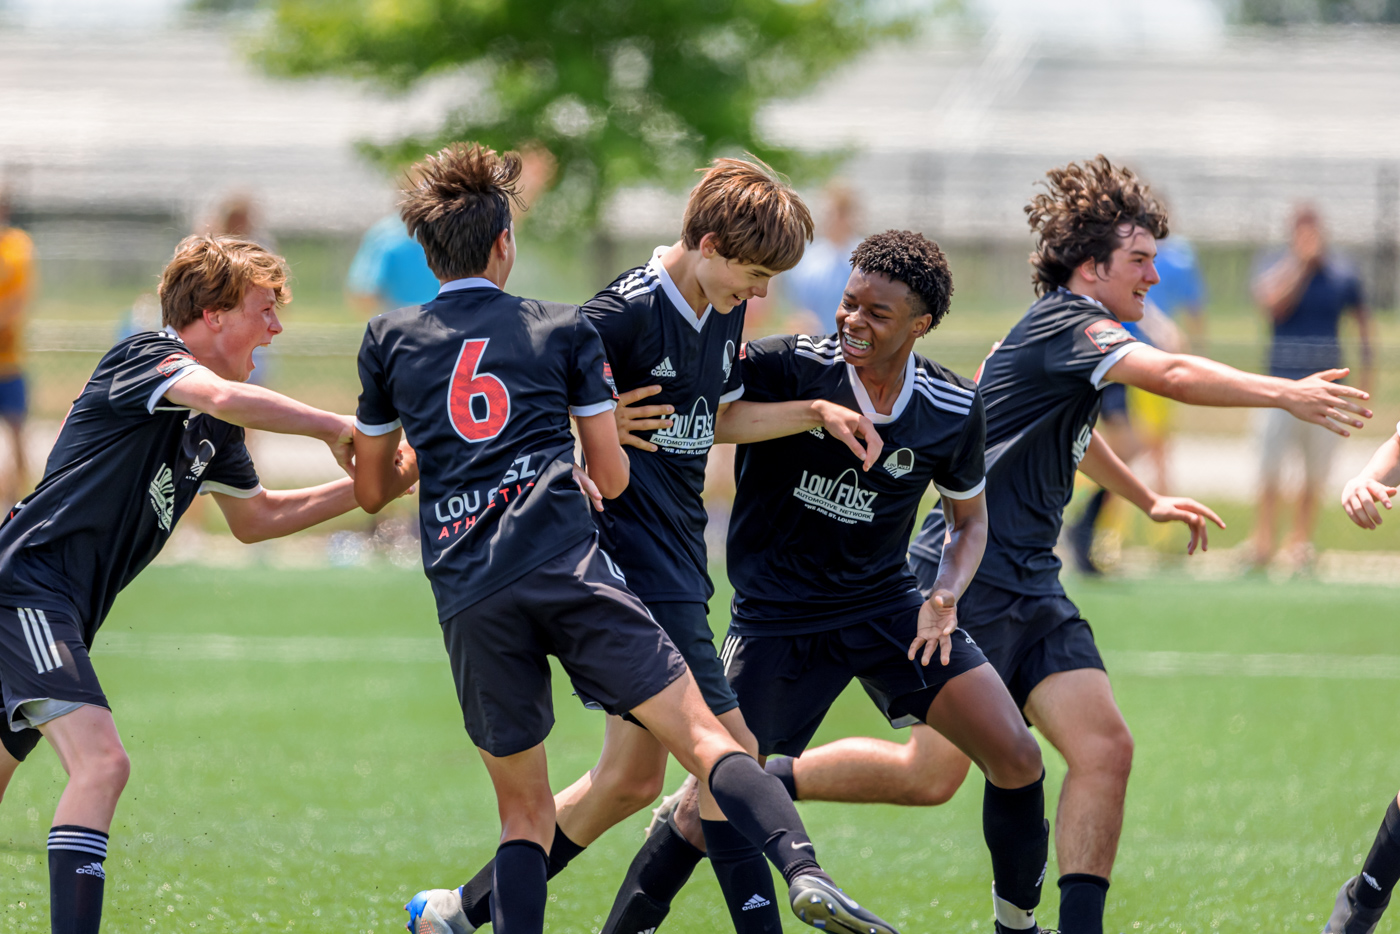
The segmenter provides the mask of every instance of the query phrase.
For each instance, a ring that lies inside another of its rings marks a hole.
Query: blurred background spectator
[[[826,185],[822,192],[822,205],[813,242],[808,245],[799,264],[777,280],[792,305],[803,316],[793,321],[793,330],[809,333],[831,333],[835,331],[835,316],[851,271],[850,256],[861,239],[862,216],[858,195],[845,181],[838,179]]]
[[[1339,333],[1343,315],[1354,315],[1359,335],[1360,387],[1370,392],[1374,386],[1372,325],[1358,272],[1349,262],[1329,250],[1321,218],[1313,205],[1301,203],[1293,212],[1289,247],[1260,255],[1252,291],[1272,331],[1268,361],[1270,375],[1294,379],[1343,365]],[[1320,500],[1340,437],[1326,428],[1301,422],[1280,409],[1259,412],[1261,485],[1255,529],[1253,562],[1257,568],[1267,566],[1272,557],[1281,497],[1281,477],[1284,464],[1296,455],[1302,462],[1302,479],[1297,494],[1291,530],[1281,546],[1280,557],[1294,567],[1308,567],[1314,559],[1312,540]]]
[[[0,421],[7,435],[9,462],[0,474],[0,512],[7,512],[27,490],[29,482],[24,441],[24,427],[28,409],[23,354],[23,333],[37,278],[36,256],[32,239],[23,230],[11,225],[11,196],[8,188],[0,185]]]

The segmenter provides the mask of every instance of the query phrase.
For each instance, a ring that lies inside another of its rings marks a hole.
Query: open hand
[[[657,446],[636,436],[634,432],[668,428],[672,425],[672,420],[666,417],[674,412],[674,407],[668,404],[660,405],[634,406],[636,402],[660,392],[663,388],[659,384],[637,388],[620,394],[614,413],[617,424],[619,443],[652,452],[659,450]]]
[[[940,650],[940,665],[947,665],[951,657],[951,639],[953,631],[957,628],[956,596],[949,590],[938,590],[933,593],[920,609],[917,625],[917,633],[907,653],[907,659],[914,660],[922,647],[921,665],[927,666],[932,659],[936,647]]]
[[[1356,477],[1349,481],[1344,488],[1341,499],[1344,508],[1349,518],[1357,525],[1366,529],[1375,529],[1383,522],[1377,503],[1378,499],[1387,511],[1393,508],[1392,499],[1397,493],[1397,488],[1386,485],[1374,479],[1366,477]]]
[[[1339,368],[1321,371],[1295,381],[1285,407],[1293,416],[1303,421],[1321,425],[1345,437],[1351,435],[1342,425],[1363,428],[1365,423],[1360,419],[1370,419],[1374,412],[1359,403],[1370,398],[1369,394],[1361,389],[1334,382],[1348,375],[1349,369]]]
[[[883,448],[883,442],[870,419],[863,414],[841,405],[824,400],[815,400],[814,407],[821,416],[824,428],[830,433],[844,442],[848,447],[863,462],[863,470],[869,471],[876,462]]]
[[[1187,554],[1193,554],[1199,544],[1202,551],[1208,550],[1208,542],[1206,520],[1211,521],[1222,529],[1226,528],[1225,522],[1209,508],[1190,498],[1182,497],[1158,496],[1148,514],[1155,522],[1179,521],[1188,525],[1191,531],[1191,537],[1187,550]]]

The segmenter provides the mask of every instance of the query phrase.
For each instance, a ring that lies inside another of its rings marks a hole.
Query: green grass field
[[[402,929],[402,903],[420,886],[458,884],[493,852],[498,825],[489,783],[463,731],[425,580],[416,572],[366,569],[286,572],[156,568],[123,595],[99,639],[96,660],[135,765],[113,830],[104,930],[384,932]],[[1400,698],[1392,589],[1164,579],[1075,585],[1073,595],[1096,626],[1138,746],[1122,849],[1108,905],[1110,931],[1318,931],[1339,883],[1354,872],[1400,779],[1400,751],[1391,720]],[[980,836],[980,788],[972,779],[947,807],[923,810],[807,803],[801,806],[824,863],[851,891],[911,933],[927,931],[990,931],[989,867]],[[51,751],[43,744],[17,775],[0,809],[0,932],[48,931],[44,838],[64,777]],[[604,837],[551,886],[550,931],[596,931],[646,821],[640,815]],[[594,762],[602,719],[584,710],[557,684],[558,724],[548,744],[556,785],[565,784]],[[704,866],[671,915],[670,932],[725,930],[729,923]],[[891,736],[861,692],[851,691],[833,711],[818,740],[859,732]],[[1214,653],[1210,675],[1154,675],[1151,660],[1166,652]],[[1365,679],[1334,663],[1306,676],[1312,655],[1382,655]],[[1287,676],[1247,676],[1250,655],[1282,653]],[[1054,923],[1057,895],[1050,885],[1040,920]],[[1048,753],[1053,795],[1064,765]]]

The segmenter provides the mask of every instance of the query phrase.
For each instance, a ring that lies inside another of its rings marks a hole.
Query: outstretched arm
[[[216,492],[211,493],[224,515],[234,536],[242,543],[254,543],[293,534],[355,509],[357,505],[354,495],[353,481],[347,477],[314,487],[283,491],[262,490],[255,496],[243,498]]]
[[[1131,502],[1156,522],[1181,521],[1189,526],[1192,535],[1186,553],[1194,553],[1198,543],[1203,551],[1208,549],[1207,519],[1224,529],[1226,524],[1209,508],[1189,498],[1162,496],[1146,486],[1116,454],[1095,429],[1091,442],[1077,469],[1103,488]]]
[[[752,443],[796,434],[818,428],[823,428],[844,442],[862,461],[864,470],[868,471],[877,461],[883,447],[883,442],[870,419],[861,413],[824,399],[771,402],[750,402],[741,399],[721,406],[716,423],[715,443]]]
[[[1334,382],[1349,374],[1347,369],[1325,370],[1300,380],[1288,380],[1245,372],[1203,357],[1168,353],[1146,345],[1123,357],[1107,371],[1105,378],[1188,404],[1210,406],[1283,408],[1300,420],[1321,425],[1343,436],[1351,434],[1342,426],[1364,427],[1362,419],[1372,417],[1372,411],[1357,402],[1369,399],[1369,394],[1359,389]]]
[[[1397,493],[1397,484],[1400,480],[1400,435],[1393,434],[1377,450],[1361,473],[1346,484],[1341,497],[1342,504],[1349,518],[1360,527],[1373,530],[1383,522],[1377,504],[1378,499],[1388,511],[1393,508],[1392,499]]]
[[[183,377],[166,391],[165,398],[176,405],[184,406],[238,426],[286,434],[298,434],[316,438],[329,445],[337,461],[348,474],[352,472],[354,419],[315,408],[263,387],[223,379],[207,369],[198,368]]]
[[[908,651],[908,658],[914,660],[922,647],[921,664],[928,665],[936,648],[940,651],[940,664],[947,665],[951,654],[951,636],[957,625],[956,603],[972,580],[984,553],[988,530],[988,518],[985,494],[980,492],[969,499],[958,500],[944,495],[943,505],[949,521],[938,574],[928,599],[920,610],[917,634]]]
[[[353,497],[360,507],[370,514],[378,513],[390,502],[405,493],[418,479],[418,467],[414,450],[402,441],[402,428],[397,428],[382,435],[367,435],[357,429],[354,432],[355,471],[354,476]]]

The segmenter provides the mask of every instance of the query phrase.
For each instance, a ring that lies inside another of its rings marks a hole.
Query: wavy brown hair
[[[481,274],[489,264],[491,248],[497,237],[511,225],[511,204],[525,208],[516,188],[523,167],[520,155],[513,151],[500,154],[477,143],[454,143],[413,165],[406,174],[399,211],[409,233],[422,245],[428,266],[442,282]]]
[[[249,286],[271,287],[276,303],[283,306],[293,298],[288,283],[289,273],[284,259],[254,242],[233,237],[195,235],[187,237],[178,244],[171,262],[165,267],[157,290],[162,310],[162,323],[179,331],[201,318],[204,310],[227,311],[240,306]]]
[[[1169,234],[1166,208],[1155,199],[1148,186],[1127,168],[1113,165],[1102,153],[1092,160],[1073,162],[1047,172],[1044,192],[1036,194],[1024,208],[1030,228],[1038,237],[1037,249],[1030,256],[1036,293],[1041,296],[1067,283],[1074,270],[1087,260],[1107,265],[1114,250],[1139,226],[1160,240]]]
[[[802,257],[806,243],[813,238],[814,222],[806,205],[785,179],[764,163],[730,158],[715,159],[689,197],[683,219],[682,242],[687,251],[696,249],[707,232],[717,237],[716,249],[722,257],[734,263],[760,265],[774,272],[780,272],[794,267]]]

